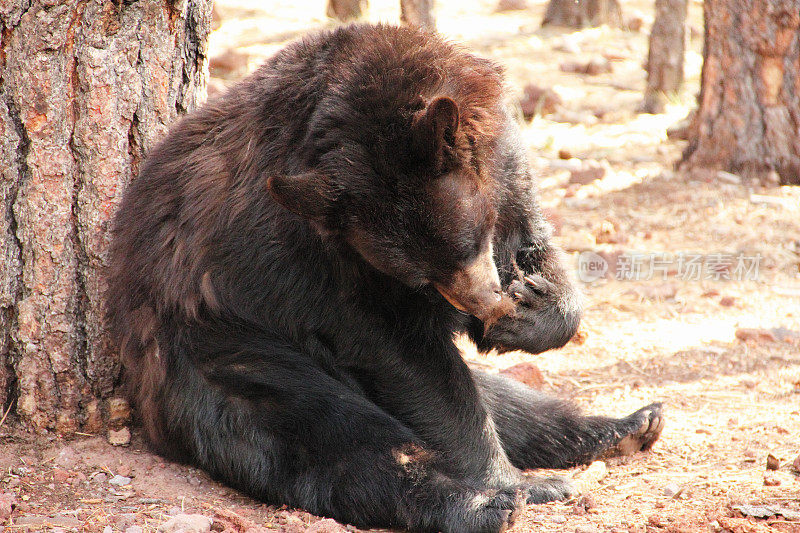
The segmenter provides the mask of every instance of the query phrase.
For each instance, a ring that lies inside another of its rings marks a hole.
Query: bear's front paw
[[[522,281],[518,280],[514,280],[508,287],[507,291],[513,298],[517,304],[534,309],[538,309],[550,304],[558,298],[559,287],[538,274],[527,274]]]
[[[463,499],[459,498],[451,499],[454,505],[450,507],[441,530],[446,533],[466,533],[470,532],[479,533],[497,533],[505,531],[512,526],[525,503],[525,496],[516,488],[506,488],[485,491],[465,495]]]
[[[645,451],[650,449],[659,437],[664,427],[664,418],[663,407],[660,402],[656,402],[640,409],[623,419],[630,430],[628,434],[623,434],[621,439],[611,450],[613,455],[629,455],[639,451]]]
[[[553,476],[555,477],[539,478],[531,481],[527,488],[527,503],[532,504],[539,504],[554,501],[561,501],[566,500],[576,493],[576,489],[570,481],[563,477],[559,476]]]

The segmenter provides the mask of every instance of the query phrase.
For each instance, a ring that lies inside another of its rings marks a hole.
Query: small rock
[[[131,474],[132,471],[130,466],[126,464],[121,464],[123,465],[119,465],[116,469],[117,474],[122,475],[120,476],[132,477]]]
[[[776,342],[777,340],[774,334],[769,330],[757,328],[740,328],[735,331],[736,338],[743,342],[747,342],[751,341],[756,342]]]
[[[735,303],[736,299],[734,297],[728,296],[723,296],[719,301],[719,305],[725,307],[732,307]]]
[[[592,75],[596,75],[614,72],[611,64],[605,57],[599,56],[593,58],[587,62],[569,61],[563,63],[559,65],[559,69],[564,72],[583,74]]]
[[[582,345],[585,343],[589,336],[586,330],[579,328],[570,340],[570,343],[578,345]]]
[[[103,533],[113,533],[113,529],[111,526],[107,525],[103,528]]]
[[[780,466],[780,460],[772,454],[768,454],[766,462],[766,469],[769,470],[775,471],[779,470]]]
[[[794,460],[792,464],[793,468],[797,471],[800,472],[800,455],[798,455]]]
[[[67,470],[59,468],[53,469],[53,480],[58,483],[66,483],[71,478],[71,473]]]
[[[0,523],[3,523],[7,521],[15,509],[17,505],[16,499],[14,493],[0,493]]]
[[[544,115],[551,114],[557,110],[563,103],[561,98],[553,89],[541,87],[532,83],[528,83],[524,88],[524,92],[523,96],[520,100],[520,105],[523,115],[526,120],[530,120],[537,115]]]
[[[109,484],[117,486],[125,486],[131,484],[131,478],[119,475],[116,475],[109,480]]]
[[[794,476],[781,472],[777,472],[771,471],[769,472],[765,472],[763,477],[765,486],[773,486],[788,485],[792,484],[794,480]]]
[[[668,497],[676,499],[680,497],[680,496],[683,491],[683,487],[673,483],[670,483],[663,488],[664,495]]]
[[[566,522],[567,521],[566,517],[558,515],[554,516],[553,515],[550,519],[551,522],[557,524],[562,524]]]
[[[497,5],[495,9],[495,12],[499,13],[511,11],[516,11],[525,10],[529,8],[528,4],[526,0],[499,0]]]
[[[143,529],[142,527],[137,525],[127,527],[124,531],[124,533],[143,533]]]
[[[198,514],[178,514],[159,526],[157,530],[160,533],[207,533],[211,531],[212,519],[208,517]]]
[[[572,170],[570,174],[569,184],[573,184],[586,185],[602,178],[606,175],[606,169],[602,166],[587,166],[579,170]]]
[[[181,508],[177,506],[174,506],[168,510],[167,513],[168,516],[177,516],[181,514],[182,514],[182,512]]]
[[[580,525],[575,528],[575,533],[599,533],[598,529],[595,525],[589,524],[586,525]]]
[[[544,378],[539,368],[532,363],[524,362],[509,367],[500,371],[500,374],[504,375],[529,386],[533,388],[540,389],[544,386]]]
[[[573,159],[574,157],[571,151],[565,148],[561,148],[558,152],[558,158],[562,160],[566,160]]]
[[[103,483],[107,481],[108,479],[108,475],[102,472],[100,472],[92,476],[92,480],[98,483]]]
[[[122,427],[120,430],[109,429],[108,434],[108,441],[111,445],[116,446],[126,446],[130,444],[131,435],[128,427]]]

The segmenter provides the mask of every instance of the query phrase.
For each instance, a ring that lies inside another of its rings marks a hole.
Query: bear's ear
[[[456,146],[456,134],[459,124],[459,109],[455,101],[448,97],[442,96],[433,99],[426,107],[415,114],[412,125],[413,146],[418,155],[432,164],[438,172],[442,170],[448,158],[448,151]]]
[[[330,212],[334,202],[333,188],[325,177],[314,171],[290,176],[277,176],[269,177],[267,181],[267,188],[275,200],[288,210],[303,217],[319,226],[325,226],[326,216]]]

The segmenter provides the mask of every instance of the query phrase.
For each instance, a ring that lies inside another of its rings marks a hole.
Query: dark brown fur
[[[152,152],[126,194],[116,218],[110,256],[108,315],[123,358],[132,396],[149,440],[160,453],[200,466],[227,483],[266,501],[297,506],[361,526],[380,525],[432,531],[497,531],[506,526],[523,493],[530,502],[563,498],[571,491],[565,480],[523,478],[517,468],[568,466],[590,460],[627,437],[648,448],[660,432],[660,409],[653,405],[623,419],[580,416],[573,407],[502,379],[469,371],[453,342],[453,334],[467,331],[483,348],[543,350],[563,345],[577,329],[580,310],[541,215],[516,128],[504,109],[502,69],[424,31],[358,24],[311,36],[287,47],[228,93],[181,120]],[[497,323],[488,330],[471,314]],[[538,276],[532,285],[523,281],[526,274]]]

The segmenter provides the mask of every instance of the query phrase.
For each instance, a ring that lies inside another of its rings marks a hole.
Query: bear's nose
[[[484,321],[498,316],[498,306],[502,306],[503,298],[499,276],[493,258],[492,248],[490,244],[473,262],[462,269],[453,273],[449,279],[434,285],[451,305]]]

